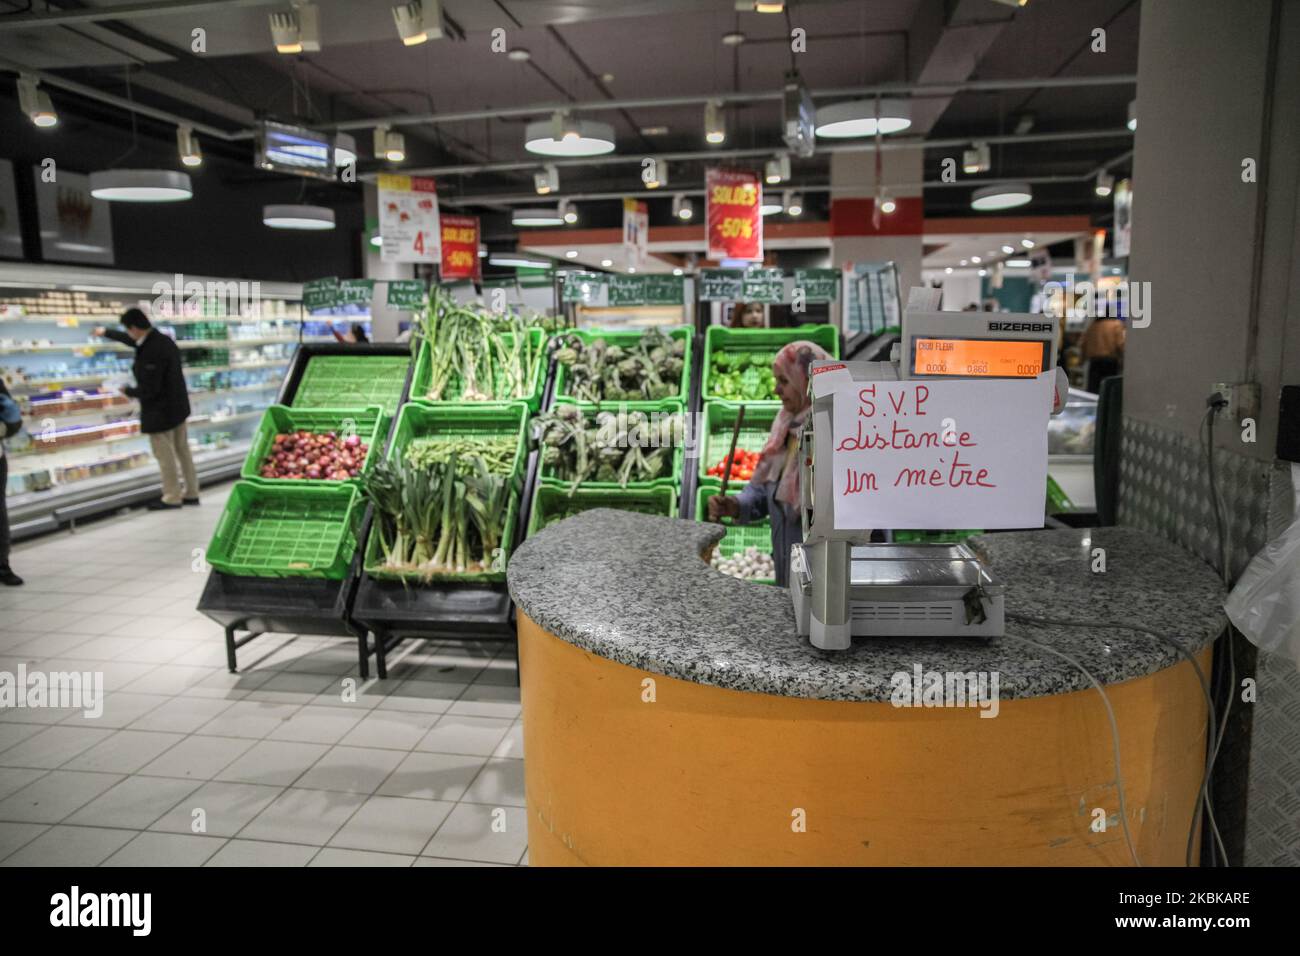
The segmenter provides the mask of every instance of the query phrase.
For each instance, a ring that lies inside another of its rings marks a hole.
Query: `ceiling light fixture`
[[[643,136],[658,136],[665,135],[669,132],[669,128],[664,125],[649,126],[641,127],[639,131]]]
[[[431,38],[438,38],[442,37],[441,24],[441,14],[439,0],[429,0],[430,7],[426,26],[426,17],[421,0],[414,1],[393,6],[392,12],[399,36],[405,46],[414,46],[425,42]]]
[[[192,197],[191,181],[189,175],[180,171],[157,169],[116,169],[90,173],[89,186],[93,198],[111,201],[142,202],[168,202],[188,200]]]
[[[643,159],[642,176],[644,185],[648,189],[658,189],[668,184],[668,162],[660,158],[652,158],[648,164]]]
[[[709,101],[705,103],[704,120],[705,140],[710,144],[718,145],[724,142],[726,138],[726,130],[725,115],[722,104],[716,101]]]
[[[376,158],[382,158],[391,163],[402,163],[406,157],[404,135],[390,130],[386,125],[375,128],[373,140],[374,151]]]
[[[512,212],[512,225],[519,227],[535,227],[556,226],[564,224],[564,219],[557,208],[519,208]]]
[[[355,162],[358,156],[355,138],[351,134],[340,132],[335,135],[334,148],[334,165],[339,168],[348,166]]]
[[[1030,249],[1034,248],[1035,244],[1033,240],[1027,237],[1021,240],[1021,245],[1023,248]]]
[[[1136,101],[1134,100],[1129,102],[1127,112],[1127,128],[1131,131],[1135,131],[1137,127],[1137,118]]]
[[[782,212],[784,207],[781,202],[768,198],[764,198],[760,207],[760,214],[765,217]]]
[[[626,271],[630,274],[634,274],[638,271],[635,266],[629,266]]]
[[[786,213],[792,217],[800,217],[803,211],[803,201],[801,195],[788,190],[784,194],[783,201]]]
[[[987,172],[991,169],[991,157],[990,148],[987,143],[973,143],[971,148],[965,150],[963,154],[963,163],[962,167],[965,174],[972,175]]]
[[[768,161],[765,165],[765,182],[771,185],[778,184],[790,178],[790,159],[788,154],[781,154]]]
[[[1098,173],[1094,187],[1095,194],[1099,197],[1106,197],[1112,194],[1114,182],[1114,177],[1104,171]]]
[[[672,212],[675,218],[685,221],[690,221],[693,217],[693,205],[690,199],[683,195],[679,194],[674,196],[672,203]]]
[[[178,126],[177,131],[177,141],[179,158],[182,164],[188,167],[199,167],[202,163],[202,157],[201,148],[197,139],[194,135],[191,126]]]
[[[372,247],[381,249],[383,244],[382,236],[375,232],[370,238],[369,243]]]
[[[568,259],[574,259],[578,257],[579,251],[575,249],[570,249],[565,252],[565,257]]]
[[[55,127],[59,119],[48,94],[40,88],[35,77],[25,74],[20,74],[18,81],[20,108],[26,113],[33,124],[41,128]]]
[[[333,210],[323,206],[293,204],[269,205],[263,207],[263,224],[271,228],[313,231],[331,230],[335,228],[335,215]]]
[[[971,204],[972,208],[979,211],[998,211],[1016,207],[1029,203],[1032,198],[1032,191],[1029,185],[1024,183],[1006,183],[983,187],[973,192]]]
[[[480,244],[478,248],[478,258],[487,258],[489,254],[488,247],[484,244]]]
[[[945,274],[952,274],[954,270],[953,269],[952,267],[946,267],[944,271],[945,271]]]
[[[684,270],[679,267],[672,270],[672,274],[675,276],[681,276],[684,274]]]
[[[276,51],[281,54],[297,54],[303,52],[300,27],[296,12],[278,12],[269,14],[269,23],[273,41]]]
[[[836,103],[816,110],[816,136],[828,138],[851,138],[877,135],[877,131],[884,135],[900,132],[911,126],[910,104],[906,100],[890,99],[866,99]]]
[[[517,62],[526,62],[531,59],[531,54],[529,50],[521,47],[517,47],[507,51],[507,58],[512,61]]]
[[[753,12],[769,14],[778,14],[783,12],[785,8],[784,0],[735,0],[735,10],[743,12]]]
[[[566,199],[560,202],[558,210],[564,223],[571,225],[577,223],[579,217],[571,201]]]
[[[553,164],[545,164],[542,169],[534,173],[535,190],[538,195],[546,195],[559,189],[559,175],[557,167]]]
[[[602,267],[607,268],[611,267],[613,264],[613,260],[606,258],[602,259],[600,263]]]
[[[488,263],[497,266],[521,268],[547,268],[551,266],[551,261],[531,259],[516,252],[494,254],[488,257]]]
[[[896,200],[891,197],[887,196],[882,193],[880,200],[880,208],[882,213],[888,215],[893,214],[897,208]]]
[[[722,35],[721,41],[724,45],[731,46],[737,46],[745,42],[746,38],[745,34],[739,31],[731,31]]]
[[[988,273],[986,269],[979,269],[977,274],[981,277],[985,277]]]
[[[605,154],[614,151],[615,139],[612,126],[603,122],[574,119],[566,113],[555,113],[551,119],[528,123],[525,129],[525,150],[535,154],[559,157],[585,157]]]
[[[981,257],[977,256],[973,256],[969,258],[971,258],[972,263],[979,265],[982,261]]]
[[[1010,259],[1006,261],[1006,266],[1010,268],[1030,268],[1032,265],[1032,261],[1028,259]]]

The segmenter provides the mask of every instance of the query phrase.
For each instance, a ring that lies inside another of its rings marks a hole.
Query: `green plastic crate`
[[[322,409],[361,408],[378,405],[389,415],[395,415],[400,404],[410,362],[410,356],[370,355],[317,355],[309,358],[301,379],[290,404],[295,408],[318,408]]]
[[[750,547],[754,547],[767,554],[772,554],[772,544],[770,520],[766,518],[759,521],[741,525],[725,520],[721,523],[727,530],[723,539],[715,546],[724,559],[745,550]],[[716,479],[711,479],[711,483],[700,484],[697,493],[695,516],[697,521],[707,522],[707,505],[709,497],[720,493],[720,484],[716,483]],[[748,580],[757,583],[775,584],[775,578],[753,578]]]
[[[351,420],[357,436],[369,447],[360,473],[365,473],[374,461],[378,460],[378,445],[382,442],[387,421],[380,406],[372,406],[363,410],[307,409],[271,404],[266,410],[252,439],[249,452],[241,469],[240,478],[274,484],[299,484],[306,482],[317,485],[339,485],[345,482],[329,479],[268,479],[260,476],[260,466],[272,446],[275,435],[301,430],[316,432],[342,431],[344,422]],[[360,478],[347,480],[357,483]]]
[[[364,557],[364,570],[376,579],[400,581],[414,585],[432,581],[448,583],[476,583],[499,582],[506,580],[506,569],[509,556],[512,552],[518,519],[519,492],[511,493],[502,541],[499,565],[490,571],[459,574],[442,572],[426,575],[383,568],[379,526],[380,518],[376,515],[367,542]]]
[[[822,346],[833,357],[838,358],[840,353],[839,332],[833,325],[812,324],[793,328],[777,329],[732,329],[721,325],[710,326],[706,331],[702,388],[702,401],[727,400],[713,391],[712,359],[715,353],[727,351],[752,351],[775,352],[792,341],[806,340]],[[773,394],[770,400],[777,400],[777,396]]]
[[[683,372],[678,393],[668,397],[684,402],[688,401],[691,373],[691,364],[693,340],[693,330],[683,325],[661,329],[669,338],[686,342],[683,358]],[[586,344],[596,339],[603,339],[607,345],[616,345],[626,348],[634,346],[639,342],[643,334],[642,330],[613,330],[587,329],[576,330],[571,333]],[[555,397],[574,398],[568,392],[568,368],[557,363]]]
[[[720,477],[707,474],[709,468],[724,462],[729,450],[733,429],[741,403],[710,401],[704,404],[697,470],[700,480],[720,483]],[[745,419],[738,438],[737,448],[749,451],[761,451],[781,406],[780,402],[745,402]],[[731,488],[737,489],[745,483],[733,478]]]
[[[426,398],[432,375],[432,363],[431,346],[427,340],[420,345],[412,378],[410,401],[433,406],[450,405],[476,405],[481,403],[461,400],[461,383],[455,379],[450,382],[442,400],[434,401]],[[510,401],[524,401],[535,413],[540,407],[548,360],[545,350],[546,334],[541,328],[530,328],[528,332],[533,349],[542,351],[527,395],[516,397]],[[500,333],[508,346],[513,344],[514,333]]]
[[[326,486],[296,482],[269,484],[241,481],[234,485],[205,555],[209,564],[222,573],[245,576],[323,578],[337,580],[345,578],[357,545],[355,533],[363,501],[356,487],[349,484]]]
[[[599,411],[609,411],[617,414],[620,410],[645,412],[648,416],[654,413],[684,414],[684,407],[680,401],[673,399],[656,402],[609,402],[601,404],[579,403],[569,398],[555,402],[556,407],[561,404],[575,405],[581,409],[588,422]],[[667,483],[679,488],[684,475],[684,443],[674,447],[668,474],[647,482],[629,482],[626,489],[642,488]],[[556,475],[552,466],[541,466],[541,479],[568,487],[570,482]],[[615,482],[586,481],[581,483],[580,488],[620,490],[624,487]]]
[[[426,404],[408,401],[399,414],[387,455],[389,461],[396,461],[402,456],[413,439],[430,437],[499,436],[516,438],[517,449],[511,475],[521,475],[527,459],[527,435],[529,409],[525,402],[507,403]]]
[[[526,536],[531,536],[551,523],[579,512],[596,508],[610,508],[677,517],[679,491],[668,482],[637,489],[601,489],[580,487],[570,496],[566,485],[543,481],[538,483],[534,496]]]

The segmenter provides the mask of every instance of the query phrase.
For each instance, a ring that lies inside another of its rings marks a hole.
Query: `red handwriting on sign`
[[[870,472],[860,472],[850,468],[847,472],[846,486],[844,494],[856,494],[865,491],[873,491],[878,490],[875,474]]]
[[[944,486],[959,487],[963,486],[993,488],[998,486],[987,481],[988,475],[988,468],[980,468],[975,472],[974,467],[960,460],[960,450],[954,454],[946,478],[940,468],[903,468],[894,482],[895,488],[902,484],[906,487]],[[945,459],[939,458],[941,464]]]
[[[877,396],[877,386],[873,384],[859,390],[860,407],[858,411],[859,417],[870,418],[876,416],[877,408],[874,400]],[[906,407],[907,389],[898,392],[892,391],[886,393],[895,415],[907,415]],[[912,394],[914,398],[914,415],[923,416],[928,413],[922,411],[922,406],[928,400],[930,392],[927,386],[918,384]]]
[[[976,447],[976,443],[969,432],[956,433],[953,429],[916,431],[901,425],[895,420],[890,423],[888,434],[882,433],[880,426],[858,421],[856,434],[844,437],[836,447],[836,451],[851,451],[884,449],[909,450],[935,448]]]

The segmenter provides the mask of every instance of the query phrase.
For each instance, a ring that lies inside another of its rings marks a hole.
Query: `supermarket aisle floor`
[[[407,641],[399,649],[388,680],[360,683],[354,703],[344,702],[343,680],[357,674],[354,642],[301,635],[268,635],[240,649],[240,674],[226,672],[221,628],[193,610],[207,574],[195,570],[194,548],[205,548],[229,487],[207,490],[201,508],[159,513],[137,512],[17,546],[12,562],[28,585],[0,591],[0,672],[102,672],[104,712],[95,719],[78,710],[18,707],[0,709],[0,865],[514,865],[526,861],[522,740],[512,646]]]

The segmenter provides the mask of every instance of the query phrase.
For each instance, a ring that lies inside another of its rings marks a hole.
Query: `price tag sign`
[[[741,298],[747,302],[757,302],[769,304],[780,304],[784,298],[784,273],[779,269],[754,269],[744,274]]]
[[[739,170],[709,169],[706,175],[706,210],[708,257],[717,260],[726,259],[761,260],[763,227],[761,214],[762,184],[757,173]]]
[[[829,302],[837,299],[841,283],[841,271],[833,269],[796,269],[794,286],[796,290],[802,290],[805,302]]]
[[[381,259],[386,262],[424,262],[441,264],[441,233],[435,181],[429,178],[380,174],[378,180],[379,223],[382,240]]]
[[[332,308],[336,303],[339,285],[339,279],[334,277],[305,282],[303,286],[303,307],[308,313],[312,313]]]
[[[605,289],[607,276],[601,273],[581,272],[571,272],[566,275],[562,288],[562,301],[566,303],[578,303],[588,305],[595,305],[599,304]]]
[[[370,307],[373,297],[374,279],[348,279],[339,282],[336,304],[342,306],[354,305]]]
[[[418,310],[424,307],[426,294],[425,283],[421,280],[390,280],[387,285],[386,305],[391,308],[405,310]]]
[[[699,300],[704,301],[739,301],[742,297],[744,285],[744,273],[739,270],[702,270],[699,279]]]
[[[608,305],[613,306],[638,306],[646,304],[645,277],[613,275],[610,280],[609,284]]]
[[[836,530],[855,530],[895,526],[923,529],[966,528],[1035,528],[1043,526],[1047,468],[1047,425],[1053,402],[1055,373],[1049,372],[1032,379],[853,381],[842,362],[814,367],[813,395],[834,394],[831,461]]]
[[[445,215],[441,217],[442,242],[441,261],[441,276],[442,280],[465,279],[479,280],[481,276],[481,261],[478,255],[480,240],[480,228],[478,216]]]
[[[645,302],[649,305],[680,306],[684,304],[685,294],[684,277],[671,275],[652,274],[644,277],[645,289]]]

